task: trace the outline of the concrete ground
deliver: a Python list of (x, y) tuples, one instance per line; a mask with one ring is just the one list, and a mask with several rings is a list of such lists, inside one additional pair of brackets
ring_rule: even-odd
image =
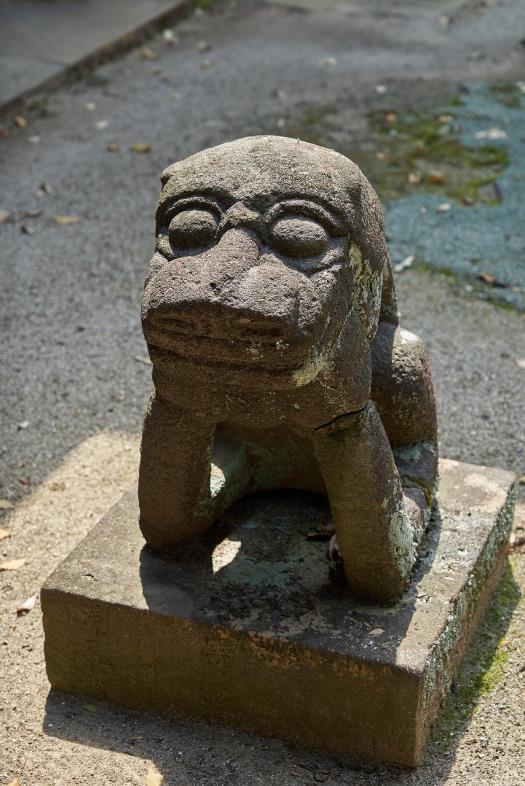
[[(16, 611), (135, 477), (142, 411), (149, 389), (149, 368), (137, 313), (145, 266), (153, 245), (153, 215), (162, 167), (202, 147), (250, 133), (271, 132), (303, 136), (336, 146), (361, 162), (387, 203), (387, 227), (397, 265), (411, 249), (403, 247), (404, 225), (411, 237), (448, 237), (435, 223), (435, 197), (455, 211), (452, 251), (425, 245), (397, 276), (404, 325), (421, 333), (430, 351), (438, 399), (442, 454), (450, 458), (497, 465), (524, 472), (525, 317), (516, 308), (486, 300), (508, 289), (520, 298), (519, 227), (499, 257), (454, 266), (454, 250), (476, 240), (468, 209), (487, 210), (481, 222), (499, 231), (516, 208), (515, 186), (488, 201), (469, 185), (470, 204), (445, 184), (422, 184), (416, 194), (391, 186), (389, 162), (412, 166), (414, 160), (374, 118), (396, 114), (384, 123), (399, 127), (405, 115), (440, 116), (472, 109), (468, 96), (490, 96), (490, 85), (502, 85), (508, 113), (499, 114), (511, 154), (490, 170), (519, 182), (514, 115), (524, 107), (518, 84), (524, 77), (525, 8), (519, 0), (434, 2), (244, 2), (212, 5), (178, 25), (170, 41), (162, 37), (45, 98), (24, 115), (22, 127), (6, 116), (0, 147), (2, 289), (1, 503), (4, 509), (0, 527), (11, 531), (0, 543), (1, 561), (25, 559), (18, 569), (1, 571), (0, 782), (36, 786), (104, 783), (145, 784), (148, 768), (154, 764), (170, 786), (233, 784), (426, 784), (521, 784), (524, 770), (524, 609), (519, 590), (525, 587), (523, 508), (517, 517), (514, 549), (506, 579), (474, 644), (422, 768), (410, 773), (308, 753), (253, 736), (178, 720), (168, 720), (50, 693), (44, 670), (39, 606), (17, 616)], [(461, 155), (449, 163), (452, 171), (473, 165)], [(481, 131), (496, 127), (485, 114)], [(466, 145), (461, 133), (452, 129), (452, 139)], [(438, 148), (443, 158), (459, 150)]]
[(103, 0), (83, 0), (81, 4), (74, 0), (0, 0), (0, 70), (2, 74), (0, 85), (0, 112), (15, 106), (20, 107), (24, 99), (61, 82), (66, 74), (93, 64), (118, 50), (122, 51), (139, 42), (143, 33), (157, 31), (160, 25), (173, 18), (190, 4), (184, 0), (114, 0), (108, 3)]

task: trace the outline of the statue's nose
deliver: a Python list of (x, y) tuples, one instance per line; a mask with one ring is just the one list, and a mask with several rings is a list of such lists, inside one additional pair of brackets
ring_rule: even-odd
[(222, 230), (228, 230), (236, 228), (251, 231), (260, 235), (262, 223), (260, 214), (252, 210), (241, 202), (237, 202), (226, 211), (221, 223)]
[(200, 254), (179, 257), (164, 264), (155, 277), (148, 294), (147, 312), (152, 316), (156, 313), (189, 310), (193, 311), (195, 307), (205, 307), (211, 303), (222, 299), (238, 287), (238, 283), (250, 270), (259, 264), (260, 241), (256, 233), (250, 229), (234, 227), (225, 230), (216, 245)]
[(257, 264), (261, 246), (261, 242), (256, 231), (247, 226), (227, 225), (217, 245), (202, 255), (202, 260), (207, 268), (219, 274), (221, 278), (231, 279), (232, 275), (238, 275), (242, 270), (246, 270)]

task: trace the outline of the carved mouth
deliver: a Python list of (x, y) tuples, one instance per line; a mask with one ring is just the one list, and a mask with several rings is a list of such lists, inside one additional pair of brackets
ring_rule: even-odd
[(310, 350), (313, 338), (300, 335), (293, 324), (234, 311), (208, 312), (179, 312), (159, 310), (148, 315), (143, 323), (144, 333), (147, 342), (158, 353), (169, 353), (170, 357), (186, 364), (215, 367), (224, 366), (232, 369), (290, 371), (302, 365)]
[[(185, 340), (198, 341), (221, 344), (227, 346), (240, 343), (248, 346), (261, 344), (269, 348), (277, 345), (290, 343), (286, 338), (284, 330), (279, 325), (255, 326), (252, 320), (240, 318), (236, 321), (235, 329), (231, 330), (230, 325), (226, 325), (226, 330), (217, 336), (217, 321), (207, 323), (202, 320), (190, 323), (187, 319), (168, 314), (156, 314), (151, 320), (152, 332), (157, 335), (166, 336), (162, 344), (171, 342), (178, 343)], [(145, 330), (149, 331), (146, 325)]]
[(308, 352), (308, 347), (302, 346), (294, 348), (280, 339), (272, 340), (262, 337), (212, 337), (196, 334), (189, 336), (175, 333), (168, 335), (164, 332), (158, 334), (154, 331), (147, 331), (146, 338), (148, 345), (157, 357), (165, 357), (192, 365), (229, 368), (238, 370), (257, 369), (280, 371), (292, 370), (300, 364)]
[[(317, 374), (319, 365), (328, 356), (340, 330), (330, 319), (315, 327), (310, 335), (294, 333), (294, 326), (259, 320), (240, 314), (222, 316), (197, 314), (192, 316), (170, 312), (157, 312), (147, 316), (143, 322), (144, 334), (153, 360), (185, 366), (226, 372), (230, 371), (236, 375), (259, 374), (290, 377), (299, 374), (309, 378)], [(316, 347), (322, 347), (323, 351), (316, 352)]]

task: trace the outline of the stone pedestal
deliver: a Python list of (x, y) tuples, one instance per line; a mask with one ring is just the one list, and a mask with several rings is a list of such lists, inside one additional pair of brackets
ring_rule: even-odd
[(51, 687), (151, 711), (180, 714), (248, 729), (310, 747), (411, 766), (418, 765), (436, 715), (503, 564), (511, 522), (513, 476), (505, 471), (441, 460), (439, 503), (422, 548), (422, 556), (408, 591), (396, 605), (384, 608), (353, 601), (344, 585), (330, 580), (323, 530), (329, 516), (324, 499), (296, 492), (279, 492), (251, 497), (234, 506), (201, 542), (186, 549), (169, 561), (153, 555), (142, 545), (135, 492), (125, 495), (49, 578), (42, 591), (46, 662)]

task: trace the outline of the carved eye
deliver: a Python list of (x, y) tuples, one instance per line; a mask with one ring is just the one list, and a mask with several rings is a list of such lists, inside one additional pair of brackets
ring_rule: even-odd
[(188, 209), (180, 212), (174, 216), (169, 225), (169, 235), (172, 246), (187, 248), (196, 248), (210, 245), (215, 239), (218, 223), (215, 215), (211, 212), (204, 209)]
[(277, 250), (288, 256), (303, 258), (320, 255), (328, 248), (328, 235), (324, 228), (317, 222), (307, 217), (296, 216), (279, 218), (272, 226), (270, 232), (272, 242)]

